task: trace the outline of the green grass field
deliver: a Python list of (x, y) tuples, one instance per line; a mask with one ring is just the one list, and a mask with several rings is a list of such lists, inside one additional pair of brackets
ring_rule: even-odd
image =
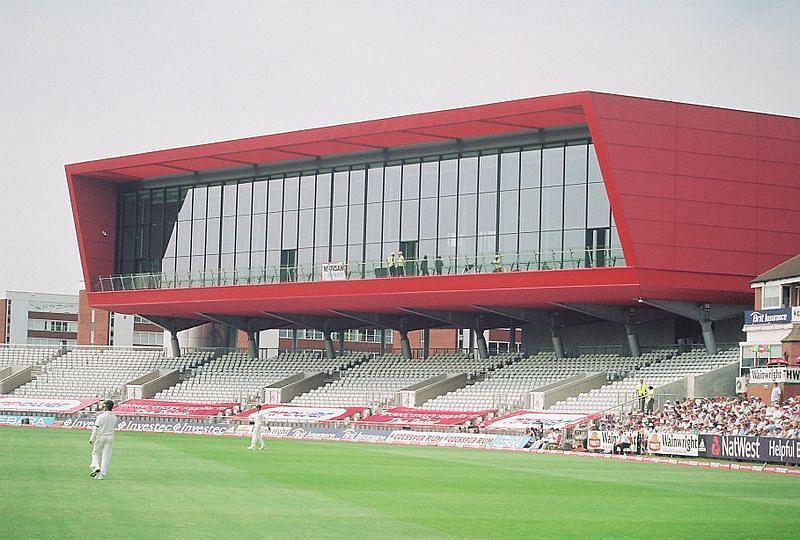
[(99, 482), (88, 477), (88, 431), (0, 428), (0, 538), (593, 538), (794, 538), (800, 521), (800, 481), (797, 477), (560, 456), (450, 449), (296, 441), (269, 441), (267, 451), (247, 451), (245, 439), (160, 434), (118, 433), (108, 478)]

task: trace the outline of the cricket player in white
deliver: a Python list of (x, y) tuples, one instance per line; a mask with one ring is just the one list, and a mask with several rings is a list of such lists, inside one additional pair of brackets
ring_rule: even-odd
[(107, 474), (111, 456), (114, 437), (114, 431), (117, 426), (118, 421), (116, 415), (111, 411), (114, 405), (113, 401), (107, 399), (102, 405), (103, 410), (97, 417), (88, 443), (92, 445), (91, 462), (90, 468), (91, 470), (90, 476), (98, 480), (102, 480)]
[(262, 432), (265, 426), (269, 432), (271, 428), (265, 421), (263, 414), (261, 411), (261, 404), (256, 405), (256, 412), (249, 416), (253, 423), (253, 429), (251, 443), (248, 449), (254, 450), (257, 441), (260, 445), (262, 451), (265, 447)]

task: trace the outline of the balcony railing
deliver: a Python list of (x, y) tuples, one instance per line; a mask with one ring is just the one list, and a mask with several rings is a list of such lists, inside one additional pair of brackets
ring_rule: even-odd
[[(92, 282), (94, 292), (222, 286), (251, 285), (338, 280), (382, 279), (392, 278), (385, 260), (338, 263), (281, 265), (270, 267), (253, 267), (237, 269), (219, 269), (182, 272), (165, 272), (122, 274), (96, 277)], [(621, 249), (604, 249), (600, 250), (575, 250), (501, 254), (498, 263), (493, 255), (442, 258), (439, 264), (436, 259), (428, 259), (426, 272), (422, 260), (405, 259), (403, 276), (476, 274), (500, 272), (537, 271), (626, 266)]]

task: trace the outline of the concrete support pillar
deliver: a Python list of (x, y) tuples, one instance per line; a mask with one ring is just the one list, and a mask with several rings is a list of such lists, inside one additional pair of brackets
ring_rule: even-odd
[(380, 346), (379, 350), (381, 356), (385, 354), (385, 334), (386, 330), (381, 328), (380, 333)]
[(426, 328), (427, 329), (423, 329), (422, 340), (423, 341), (422, 354), (424, 358), (429, 358), (430, 348), (429, 344), (430, 336), (430, 329)]
[(712, 326), (712, 321), (708, 320), (701, 320), (700, 323), (702, 329), (702, 333), (707, 353), (713, 355), (717, 354), (717, 347), (715, 337)]
[(641, 352), (638, 340), (638, 337), (634, 330), (633, 325), (628, 323), (624, 324), (630, 352), (631, 357), (637, 357), (641, 356)]
[(293, 352), (297, 352), (298, 350), (298, 333), (297, 329), (292, 329), (292, 340), (291, 351)]
[(411, 349), (407, 331), (402, 330), (400, 331), (401, 341), (401, 345), (403, 357), (405, 359), (410, 360), (412, 357)]
[(251, 358), (257, 359), (259, 355), (257, 337), (259, 332), (252, 331), (247, 333), (249, 354)]
[(325, 332), (324, 336), (325, 355), (327, 359), (334, 359), (336, 356), (333, 343), (332, 336), (332, 332)]
[(509, 350), (512, 351), (516, 349), (516, 329), (513, 325), (509, 329)]
[(172, 357), (176, 358), (181, 356), (180, 344), (177, 335), (177, 331), (170, 331), (170, 341), (171, 351)]
[(489, 355), (488, 352), (487, 342), (483, 333), (478, 333), (476, 339), (477, 345), (477, 349), (480, 359), (487, 359)]
[(343, 331), (339, 331), (339, 353), (342, 354), (345, 352), (345, 332)]

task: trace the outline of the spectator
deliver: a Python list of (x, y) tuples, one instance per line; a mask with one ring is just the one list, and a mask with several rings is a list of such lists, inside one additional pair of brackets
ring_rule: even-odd
[(435, 274), (438, 275), (442, 275), (443, 265), (443, 261), (440, 255), (437, 254), (434, 261), (434, 266)]
[(395, 264), (395, 256), (394, 252), (391, 252), (387, 259), (387, 264), (388, 272), (390, 277), (394, 277), (396, 275)]
[(497, 254), (494, 256), (493, 265), (493, 272), (502, 272), (502, 266), (501, 257), (499, 253), (495, 253)]
[(428, 261), (428, 256), (424, 254), (423, 258), (420, 263), (420, 271), (422, 276), (428, 276), (429, 274)]
[(771, 391), (770, 400), (773, 407), (777, 407), (780, 405), (781, 395), (781, 389), (777, 381), (776, 381)]
[(625, 450), (629, 449), (631, 446), (631, 439), (627, 432), (619, 429), (617, 440), (613, 446), (612, 453), (617, 454), (623, 454)]
[(399, 277), (405, 277), (405, 258), (403, 252), (399, 251), (397, 255), (395, 263), (396, 271), (396, 275)]

